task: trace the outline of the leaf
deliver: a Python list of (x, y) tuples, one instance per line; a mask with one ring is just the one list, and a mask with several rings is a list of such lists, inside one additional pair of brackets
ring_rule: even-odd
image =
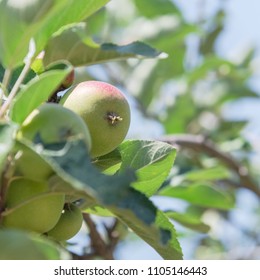
[(198, 109), (196, 107), (194, 103), (190, 94), (187, 93), (183, 95), (179, 95), (176, 99), (175, 103), (170, 107), (168, 108), (167, 113), (168, 113), (166, 119), (162, 120), (162, 122), (164, 126), (167, 133), (168, 134), (178, 133), (182, 133), (187, 132), (187, 128), (190, 121), (194, 119)]
[[(125, 224), (129, 227), (140, 237), (149, 244), (165, 259), (182, 259), (182, 251), (179, 243), (177, 239), (177, 235), (174, 227), (165, 214), (157, 209), (155, 223), (149, 226), (141, 222), (141, 220), (136, 218), (130, 211), (128, 215), (122, 215), (121, 211), (115, 210), (114, 212), (117, 217)], [(98, 206), (86, 210), (86, 212), (93, 214), (104, 216), (112, 216), (111, 212), (104, 208)]]
[(115, 212), (119, 219), (129, 227), (140, 237), (154, 248), (164, 259), (169, 260), (179, 260), (183, 257), (181, 248), (179, 243), (177, 239), (177, 235), (174, 226), (164, 214), (162, 211), (157, 210), (156, 214), (156, 218), (155, 223), (149, 226), (143, 223), (140, 219), (136, 219), (130, 211), (124, 213), (120, 211)]
[(49, 163), (59, 176), (71, 186), (70, 194), (78, 195), (87, 200), (92, 207), (99, 206), (107, 208), (111, 213), (117, 217), (156, 250), (165, 258), (170, 259), (180, 259), (182, 256), (181, 249), (177, 240), (173, 225), (163, 216), (146, 196), (130, 186), (135, 179), (135, 174), (129, 169), (119, 174), (109, 176), (102, 174), (99, 170), (94, 167), (89, 158), (85, 145), (82, 141), (74, 140), (63, 143), (59, 143), (48, 145), (41, 143), (37, 145), (41, 155)]
[(57, 64), (56, 67), (62, 66), (65, 69), (56, 69), (48, 71), (38, 76), (33, 79), (21, 89), (14, 101), (12, 106), (10, 110), (10, 116), (13, 121), (21, 124), (30, 113), (41, 104), (47, 100), (50, 96), (58, 87), (64, 79), (71, 71), (71, 67), (67, 65), (63, 64)]
[[(24, 67), (24, 64), (15, 69), (11, 74), (11, 78), (8, 84), (8, 86), (7, 90), (10, 92), (16, 82), (22, 71)], [(22, 86), (27, 83), (36, 76), (35, 72), (31, 69), (30, 69), (22, 83)], [(1, 64), (0, 65), (0, 81), (4, 80), (3, 79), (4, 74), (5, 70)]]
[(63, 26), (72, 23), (78, 22), (88, 17), (108, 2), (108, 0), (93, 0), (89, 1), (81, 0), (77, 0), (77, 6), (73, 0), (56, 1), (48, 0), (32, 0), (21, 3), (21, 0), (1, 0), (0, 5), (0, 60), (6, 68), (13, 69), (21, 64), (29, 50), (29, 42), (33, 46), (32, 51), (35, 51), (36, 56), (43, 48), (53, 33)]
[(81, 23), (63, 31), (62, 33), (52, 38), (48, 43), (45, 49), (45, 53), (43, 61), (44, 65), (46, 66), (53, 62), (63, 59), (69, 61), (72, 65), (77, 66), (89, 65), (119, 60), (125, 60), (129, 58), (144, 58), (148, 57), (153, 58), (158, 56), (160, 52), (141, 42), (134, 42), (124, 46), (120, 46), (110, 43), (106, 43), (99, 45), (93, 42), (90, 37), (86, 37), (85, 24)]
[(121, 171), (125, 170), (130, 167), (136, 171), (137, 178), (138, 178), (137, 182), (132, 183), (132, 186), (146, 195), (149, 196), (153, 195), (158, 190), (169, 174), (174, 162), (176, 154), (176, 149), (169, 144), (158, 141), (149, 141), (133, 140), (129, 140), (122, 143), (118, 148), (121, 154), (122, 160)]
[(216, 208), (226, 210), (234, 208), (234, 200), (228, 193), (219, 190), (215, 188), (208, 184), (199, 183), (195, 183), (188, 186), (171, 187), (171, 186), (165, 188), (160, 191), (160, 195), (178, 198), (203, 207)]
[(215, 180), (226, 179), (230, 177), (230, 174), (226, 168), (222, 166), (216, 166), (216, 167), (205, 169), (199, 170), (195, 170), (188, 172), (184, 174), (183, 175), (186, 180), (195, 181), (200, 181)]
[[(160, 94), (164, 88), (166, 80), (170, 80), (181, 75), (185, 72), (185, 67), (184, 62), (186, 54), (186, 47), (184, 42), (189, 34), (194, 33), (198, 33), (198, 29), (194, 25), (182, 24), (180, 26), (176, 26), (176, 19), (172, 15), (173, 26), (169, 28), (169, 24), (156, 24), (157, 20), (153, 21), (153, 25), (151, 28), (154, 34), (151, 39), (149, 34), (146, 39), (145, 35), (142, 39), (149, 44), (160, 50), (164, 53), (168, 53), (167, 59), (158, 60), (156, 65), (148, 65), (147, 69), (141, 64), (135, 68), (131, 78), (135, 84), (142, 79), (136, 94), (145, 108), (146, 108), (153, 104), (156, 97), (160, 98)], [(158, 111), (156, 111), (157, 115)]]
[[(50, 13), (53, 8), (52, 1), (49, 0), (45, 1), (36, 1), (38, 0), (27, 1), (19, 4), (19, 1), (1, 0), (0, 5), (0, 60), (6, 68), (14, 69), (16, 67), (22, 64), (23, 60), (28, 52), (29, 50), (29, 43), (31, 39), (40, 27), (44, 20), (41, 19), (48, 13)], [(56, 3), (59, 1), (55, 1)]]
[(195, 83), (197, 81), (202, 79), (211, 71), (213, 71), (220, 68), (221, 67), (225, 67), (230, 70), (235, 67), (234, 66), (230, 61), (226, 60), (225, 60), (214, 55), (208, 55), (201, 64), (191, 72), (187, 74), (187, 82), (191, 85)]
[(47, 42), (54, 32), (58, 31), (62, 27), (70, 24), (74, 24), (76, 22), (80, 22), (83, 20), (85, 20), (109, 2), (109, 0), (77, 0), (76, 6), (74, 0), (68, 0), (64, 1), (59, 2), (65, 2), (65, 7), (64, 5), (54, 14), (50, 15), (46, 23), (41, 30), (41, 32), (37, 32), (36, 39), (38, 49), (41, 50), (44, 48)]
[(12, 123), (0, 123), (0, 173), (4, 167), (5, 161), (9, 153), (12, 149), (13, 148), (15, 143), (14, 138), (15, 133), (18, 128), (18, 127), (16, 124)]
[(203, 233), (207, 233), (210, 229), (210, 227), (204, 223), (197, 217), (188, 213), (181, 213), (169, 211), (168, 211), (164, 214), (171, 219), (172, 219), (184, 226), (193, 230), (195, 230)]
[(110, 153), (100, 157), (96, 160), (95, 160), (93, 164), (100, 170), (104, 173), (107, 174), (115, 174), (120, 168), (122, 162), (121, 155), (118, 149), (116, 149)]
[(136, 6), (142, 15), (150, 18), (163, 15), (164, 14), (180, 14), (180, 12), (176, 5), (171, 1), (169, 0), (151, 0), (149, 1), (149, 5), (146, 4), (148, 3), (144, 0), (134, 0)]
[(0, 248), (1, 246), (0, 255), (0, 260), (51, 260), (70, 259), (69, 254), (63, 249), (45, 238), (38, 235), (30, 234), (23, 231), (14, 230), (8, 229), (0, 229)]

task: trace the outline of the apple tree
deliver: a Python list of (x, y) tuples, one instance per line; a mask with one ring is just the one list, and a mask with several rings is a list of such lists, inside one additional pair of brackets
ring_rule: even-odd
[[(0, 119), (0, 259), (114, 259), (117, 245), (125, 240), (130, 232), (151, 247), (164, 259), (183, 259), (182, 232), (186, 230), (198, 236), (200, 243), (212, 241), (208, 236), (212, 226), (204, 222), (208, 214), (213, 213), (230, 222), (228, 215), (235, 207), (238, 190), (243, 189), (259, 198), (260, 192), (254, 170), (249, 160), (250, 144), (239, 134), (246, 122), (233, 122), (225, 120), (220, 109), (228, 101), (244, 97), (256, 97), (255, 93), (244, 83), (250, 74), (247, 66), (251, 58), (250, 54), (238, 65), (217, 56), (214, 51), (214, 44), (223, 27), (223, 11), (218, 12), (208, 28), (201, 24), (188, 24), (179, 9), (172, 1), (142, 1), (77, 0), (53, 1), (33, 0), (29, 1), (9, 0), (0, 0), (0, 90), (1, 96)], [(190, 34), (200, 39), (196, 55), (202, 59), (193, 67), (187, 59), (188, 47), (185, 40)], [(161, 132), (149, 137), (145, 136), (146, 125), (160, 126)], [(88, 245), (82, 245), (81, 253), (73, 250), (71, 238), (80, 242), (79, 235)], [(199, 90), (203, 80), (212, 90), (206, 98)], [(169, 206), (166, 210), (155, 199), (166, 199)], [(138, 127), (142, 129), (141, 135), (130, 134)], [(217, 91), (216, 84), (223, 84), (222, 92)], [(184, 202), (186, 207), (178, 208), (179, 202)], [(98, 228), (98, 222), (103, 226), (103, 233)], [(238, 151), (245, 151), (242, 155), (236, 156)], [(218, 248), (213, 244), (210, 248)]]

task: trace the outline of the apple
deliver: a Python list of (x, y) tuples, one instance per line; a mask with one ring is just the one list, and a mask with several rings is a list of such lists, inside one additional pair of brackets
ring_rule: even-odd
[(47, 144), (51, 144), (63, 142), (67, 141), (70, 138), (76, 138), (84, 140), (86, 144), (87, 149), (90, 150), (91, 146), (91, 141), (90, 134), (88, 128), (82, 119), (76, 114), (72, 111), (58, 104), (52, 103), (47, 103), (42, 105), (33, 111), (25, 120), (18, 134), (18, 138), (24, 138), (28, 139), (37, 144), (39, 141)]
[(14, 228), (37, 232), (38, 233), (43, 233), (54, 227), (58, 221), (61, 215), (65, 200), (65, 196), (63, 193), (53, 192), (50, 191), (48, 183), (44, 181), (37, 181), (21, 177), (12, 179), (7, 189), (7, 193), (5, 199), (5, 210), (2, 214), (3, 219), (2, 222), (4, 227), (9, 228)]
[(130, 107), (125, 97), (121, 91), (112, 85), (104, 82), (96, 81), (87, 81), (78, 84), (78, 85), (67, 92), (65, 94), (60, 100), (60, 104), (78, 114), (84, 120), (88, 127), (90, 132), (92, 143), (92, 147), (90, 151), (91, 157), (94, 158), (107, 154), (116, 148), (125, 138), (130, 125)]
[(75, 205), (71, 203), (72, 204), (65, 204), (64, 210), (63, 210), (59, 220), (55, 226), (51, 230), (47, 232), (47, 236), (48, 236), (58, 241), (64, 241), (69, 239), (76, 235), (82, 226), (83, 218), (82, 214), (79, 208)]
[(32, 150), (28, 147), (24, 145), (23, 146), (18, 144), (17, 143), (19, 151), (14, 159), (15, 167), (15, 173), (16, 175), (25, 177), (29, 179), (36, 180), (45, 180), (50, 177), (53, 173), (53, 171), (51, 167), (45, 162), (37, 152)]

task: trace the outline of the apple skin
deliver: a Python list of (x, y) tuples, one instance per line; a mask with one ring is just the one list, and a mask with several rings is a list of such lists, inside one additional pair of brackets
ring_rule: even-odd
[(64, 241), (69, 239), (76, 235), (82, 226), (83, 218), (82, 214), (79, 208), (73, 204), (65, 204), (64, 210), (63, 210), (59, 220), (55, 226), (51, 230), (47, 232), (47, 236), (48, 236), (58, 241)]
[(47, 144), (50, 144), (64, 142), (70, 137), (76, 137), (82, 139), (86, 144), (87, 150), (89, 151), (91, 147), (91, 139), (90, 134), (88, 128), (84, 122), (79, 116), (69, 109), (65, 108), (58, 104), (51, 103), (47, 103), (42, 105), (36, 109), (27, 117), (18, 133), (18, 138), (25, 138), (30, 140), (35, 143), (39, 141), (38, 137), (40, 137), (40, 140)]
[(115, 149), (125, 138), (130, 125), (130, 107), (125, 97), (121, 91), (112, 85), (104, 82), (96, 81), (87, 81), (78, 84), (76, 87), (70, 90), (61, 98), (60, 103), (65, 107), (75, 112), (83, 118), (89, 129), (92, 141), (92, 147), (90, 151), (91, 157), (94, 158), (107, 154)]
[(49, 190), (49, 186), (46, 182), (27, 179), (28, 178), (20, 178), (12, 179), (8, 187), (5, 199), (5, 210), (2, 214), (3, 218), (3, 226), (7, 228), (13, 228), (36, 232), (39, 233), (43, 233), (53, 228), (58, 221), (61, 215), (65, 200), (65, 195), (61, 193), (53, 193)]
[(15, 165), (15, 172), (16, 176), (21, 176), (34, 180), (45, 180), (50, 177), (53, 173), (53, 171), (51, 167), (42, 159), (40, 155), (36, 152), (30, 149), (26, 146), (25, 145), (21, 146), (20, 147), (18, 142), (19, 153), (18, 157), (14, 159)]

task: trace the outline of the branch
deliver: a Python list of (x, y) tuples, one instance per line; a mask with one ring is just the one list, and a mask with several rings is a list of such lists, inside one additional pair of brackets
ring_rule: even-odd
[(172, 135), (164, 136), (158, 140), (165, 142), (169, 144), (178, 146), (181, 148), (186, 148), (191, 149), (197, 152), (202, 152), (208, 154), (208, 155), (218, 159), (220, 161), (236, 174), (238, 175), (241, 183), (241, 187), (245, 188), (252, 191), (260, 198), (260, 189), (250, 176), (248, 169), (244, 166), (240, 164), (229, 154), (223, 152), (218, 149), (212, 142), (201, 135), (195, 135), (186, 134), (182, 135)]
[(75, 253), (71, 253), (73, 257), (74, 260), (92, 260), (98, 258), (98, 259), (102, 258), (108, 260), (112, 260), (114, 259), (113, 254), (114, 250), (120, 239), (120, 235), (117, 230), (118, 223), (118, 219), (115, 219), (114, 223), (109, 227), (105, 225), (104, 225), (106, 230), (108, 242), (105, 242), (101, 236), (100, 235), (96, 227), (96, 225), (91, 218), (89, 214), (85, 213), (83, 213), (83, 217), (88, 227), (89, 231), (89, 235), (91, 242), (91, 250), (93, 251), (87, 253), (87, 252), (82, 255), (79, 255)]
[(6, 100), (3, 104), (0, 109), (0, 118), (2, 118), (9, 107), (11, 105), (12, 101), (16, 95), (21, 85), (27, 74), (30, 69), (31, 64), (31, 60), (29, 58), (26, 62), (24, 67), (22, 71), (12, 89)]
[(83, 254), (84, 255), (78, 255), (74, 253), (72, 253), (73, 259), (80, 260), (89, 260), (97, 258), (102, 258), (106, 260), (114, 260), (113, 253), (118, 240), (117, 238), (113, 233), (116, 223), (110, 228), (106, 228), (108, 235), (109, 239), (109, 243), (107, 244), (103, 239), (99, 233), (96, 227), (96, 225), (91, 218), (89, 214), (85, 213), (83, 213), (83, 217), (86, 224), (89, 230), (89, 235), (91, 242), (91, 246), (92, 252)]
[(107, 233), (107, 234), (109, 241), (109, 247), (112, 252), (113, 252), (120, 239), (120, 235), (117, 230), (117, 228), (119, 220), (117, 219), (115, 219), (114, 224), (110, 227), (105, 226)]

